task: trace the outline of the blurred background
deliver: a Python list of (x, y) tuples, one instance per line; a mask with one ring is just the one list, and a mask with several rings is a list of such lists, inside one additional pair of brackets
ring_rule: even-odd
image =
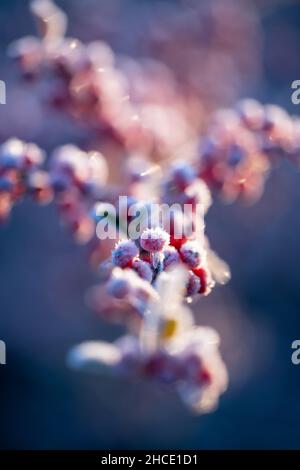
[[(300, 173), (286, 163), (273, 171), (261, 200), (249, 208), (240, 204), (226, 205), (216, 201), (208, 213), (207, 230), (212, 246), (231, 265), (232, 279), (229, 285), (215, 289), (211, 295), (194, 305), (198, 323), (215, 327), (220, 332), (222, 353), (229, 370), (230, 388), (222, 397), (217, 412), (203, 416), (193, 416), (172, 392), (143, 383), (94, 377), (69, 371), (65, 365), (65, 356), (71, 346), (87, 339), (115, 339), (123, 332), (121, 327), (107, 325), (84, 305), (85, 290), (97, 280), (85, 261), (85, 249), (75, 244), (59, 224), (55, 207), (39, 207), (28, 201), (14, 208), (11, 220), (0, 231), (0, 338), (7, 344), (7, 365), (0, 368), (0, 449), (250, 449), (300, 448), (300, 431), (298, 423), (300, 414), (300, 368), (291, 363), (291, 343), (300, 337), (299, 243), (300, 219)], [(201, 98), (203, 119), (215, 108), (234, 104), (237, 98), (249, 96), (280, 105), (293, 114), (299, 114), (298, 108), (291, 103), (291, 82), (300, 78), (300, 4), (296, 1), (259, 0), (255, 1), (131, 0), (59, 0), (59, 4), (69, 15), (69, 34), (84, 41), (106, 39), (118, 54), (159, 59), (172, 70), (180, 82)], [(85, 130), (55, 112), (46, 112), (39, 99), (19, 78), (14, 65), (5, 56), (7, 47), (14, 39), (36, 33), (26, 0), (1, 0), (0, 5), (0, 78), (7, 83), (7, 104), (0, 107), (0, 141), (12, 136), (32, 140), (48, 150), (59, 144), (85, 142)]]

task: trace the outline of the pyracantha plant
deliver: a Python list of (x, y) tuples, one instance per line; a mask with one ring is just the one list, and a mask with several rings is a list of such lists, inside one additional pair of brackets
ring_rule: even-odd
[[(166, 65), (158, 61), (128, 58), (116, 55), (105, 41), (95, 41), (87, 44), (66, 35), (67, 16), (49, 0), (34, 0), (30, 7), (38, 25), (39, 37), (26, 37), (15, 42), (9, 47), (9, 54), (19, 65), (23, 77), (48, 105), (73, 119), (85, 128), (95, 146), (86, 145), (84, 149), (69, 143), (53, 150), (49, 156), (35, 144), (11, 138), (0, 146), (0, 219), (6, 221), (15, 203), (29, 196), (40, 204), (55, 202), (62, 220), (77, 241), (88, 245), (89, 261), (99, 274), (99, 283), (88, 291), (87, 301), (90, 307), (108, 321), (121, 322), (127, 329), (127, 334), (111, 344), (101, 341), (88, 341), (73, 348), (68, 357), (68, 364), (75, 369), (141, 378), (174, 386), (185, 403), (198, 413), (214, 410), (228, 383), (227, 371), (219, 352), (219, 336), (212, 328), (196, 325), (189, 303), (208, 294), (218, 284), (225, 284), (230, 278), (229, 267), (213, 251), (204, 232), (206, 214), (212, 203), (212, 195), (218, 195), (226, 201), (244, 200), (255, 201), (261, 196), (266, 179), (274, 163), (283, 158), (297, 162), (300, 152), (300, 122), (277, 106), (261, 104), (253, 99), (242, 100), (234, 108), (215, 111), (202, 128), (199, 124), (199, 98), (195, 87), (192, 97), (197, 106), (191, 111), (191, 94), (186, 93), (186, 82), (177, 78)], [(172, 207), (171, 217), (154, 217), (153, 205)], [(139, 220), (139, 230), (132, 237), (132, 227), (137, 209), (148, 217)], [(113, 236), (101, 237), (102, 227)]]

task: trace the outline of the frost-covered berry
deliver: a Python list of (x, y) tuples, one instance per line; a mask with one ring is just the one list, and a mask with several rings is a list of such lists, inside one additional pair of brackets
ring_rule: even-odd
[(147, 377), (158, 382), (171, 384), (176, 382), (181, 376), (183, 371), (180, 363), (175, 355), (170, 355), (167, 351), (159, 350), (152, 355), (146, 359), (144, 367), (144, 372)]
[(186, 241), (188, 242), (184, 243), (180, 249), (180, 255), (182, 260), (188, 267), (192, 269), (198, 267), (203, 261), (204, 254), (200, 247), (198, 243), (194, 241)]
[(235, 167), (240, 164), (244, 161), (247, 155), (245, 150), (244, 148), (238, 145), (234, 144), (228, 150), (228, 162), (229, 166), (234, 167)]
[(187, 297), (195, 295), (200, 292), (199, 291), (201, 286), (201, 282), (199, 277), (197, 277), (194, 273), (190, 271), (189, 274), (188, 282), (186, 290), (187, 292)]
[(45, 154), (36, 144), (32, 143), (28, 143), (24, 144), (24, 169), (28, 169), (40, 167), (43, 163), (45, 159)]
[(138, 249), (135, 243), (131, 240), (122, 240), (117, 243), (115, 248), (112, 252), (112, 261), (114, 265), (119, 267), (124, 268), (131, 266), (134, 259), (138, 254)]
[(38, 167), (44, 162), (45, 156), (44, 152), (36, 145), (32, 143), (27, 143), (15, 138), (11, 138), (2, 144), (0, 151), (0, 166), (6, 169), (16, 169), (24, 171), (29, 169)]
[(165, 247), (169, 245), (170, 237), (168, 233), (159, 227), (147, 229), (142, 233), (140, 240), (141, 247), (146, 251), (153, 253), (157, 252), (161, 252)]
[(51, 156), (50, 162), (51, 160), (50, 172), (52, 183), (54, 187), (57, 191), (64, 191), (76, 185), (81, 191), (85, 192), (105, 183), (108, 175), (107, 165), (104, 156), (98, 152), (84, 152), (76, 146), (71, 144), (67, 144), (55, 149)]
[(181, 190), (185, 190), (196, 178), (196, 174), (192, 166), (191, 166), (185, 162), (177, 162), (172, 166), (171, 171), (171, 178), (175, 185)]
[(79, 182), (85, 182), (88, 177), (88, 172), (86, 162), (86, 154), (74, 145), (67, 144), (55, 149), (50, 158), (51, 165), (50, 172), (54, 188), (58, 190), (65, 190), (72, 184)]
[(180, 261), (180, 257), (178, 251), (172, 246), (168, 246), (163, 252), (163, 266), (164, 270), (165, 270), (172, 266), (176, 265)]
[(1, 147), (0, 156), (0, 162), (1, 168), (8, 169), (19, 169), (22, 167), (24, 150), (24, 145), (22, 141), (18, 139), (12, 138), (3, 143)]
[(242, 120), (247, 127), (253, 130), (261, 129), (263, 123), (264, 115), (264, 109), (262, 105), (257, 100), (251, 99), (244, 99), (237, 104), (236, 108)]
[(28, 191), (33, 197), (36, 201), (42, 204), (45, 204), (52, 201), (53, 196), (53, 192), (51, 187), (48, 173), (44, 171), (38, 170), (39, 171), (34, 171), (30, 173), (27, 179), (27, 183)]
[(34, 37), (29, 36), (15, 41), (9, 46), (8, 50), (8, 54), (13, 60), (17, 61), (22, 72), (26, 78), (33, 78), (40, 70), (43, 59), (44, 50), (42, 41)]
[(284, 109), (279, 106), (275, 105), (266, 105), (264, 109), (264, 130), (271, 130), (275, 128), (275, 127), (279, 128), (280, 126), (285, 124), (285, 122), (290, 119), (289, 118), (288, 114)]
[(153, 279), (153, 271), (150, 264), (149, 263), (138, 258), (133, 261), (132, 266), (132, 267), (141, 278), (151, 283)]
[(107, 285), (107, 290), (109, 294), (113, 297), (118, 299), (122, 299), (129, 295), (131, 288), (130, 284), (126, 278), (114, 278), (110, 279)]

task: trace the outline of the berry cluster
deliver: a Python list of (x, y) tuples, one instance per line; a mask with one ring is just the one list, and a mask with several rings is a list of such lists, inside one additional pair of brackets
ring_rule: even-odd
[(62, 219), (71, 230), (76, 240), (81, 243), (85, 243), (92, 239), (94, 235), (95, 228), (93, 220), (90, 215), (90, 211), (94, 201), (103, 196), (103, 190), (108, 177), (108, 170), (105, 158), (101, 153), (93, 151), (85, 152), (73, 145), (65, 145), (56, 149), (51, 155), (49, 165), (49, 175), (52, 186), (56, 196), (57, 203)]
[(49, 183), (49, 178), (47, 174), (41, 170), (45, 157), (44, 153), (39, 147), (32, 143), (27, 143), (15, 138), (8, 140), (0, 146), (0, 221), (5, 221), (9, 215), (14, 204), (23, 197), (25, 193), (30, 193), (39, 203), (46, 203), (52, 199), (52, 192)]
[[(182, 99), (176, 88), (172, 77), (161, 64), (150, 61), (137, 60), (116, 56), (108, 44), (100, 40), (85, 44), (77, 39), (65, 36), (67, 25), (67, 16), (50, 0), (32, 0), (31, 9), (39, 30), (39, 37), (26, 37), (13, 42), (9, 49), (9, 55), (18, 63), (24, 79), (35, 85), (35, 92), (51, 107), (70, 116), (90, 130), (95, 130), (97, 136), (101, 135), (115, 142), (125, 151), (142, 151), (151, 154), (156, 159), (166, 156), (190, 137), (191, 133), (185, 118), (182, 114)], [(161, 100), (164, 88), (167, 99)], [(178, 129), (176, 134), (170, 131), (174, 128)]]
[(245, 99), (237, 104), (235, 109), (221, 111), (215, 114), (205, 137), (201, 139), (198, 161), (196, 165), (198, 175), (213, 189), (218, 190), (227, 201), (232, 201), (240, 197), (246, 200), (254, 201), (260, 198), (263, 192), (265, 182), (270, 170), (276, 162), (286, 159), (296, 163), (299, 158), (299, 119), (289, 116), (287, 112), (278, 106), (272, 105), (263, 105), (253, 99)]
[(171, 245), (170, 235), (163, 229), (156, 227), (157, 228), (144, 230), (140, 238), (137, 243), (131, 240), (121, 240), (112, 252), (112, 265), (124, 269), (131, 269), (142, 279), (152, 284), (155, 283), (158, 274), (176, 267), (182, 265), (188, 270), (188, 276), (186, 288), (186, 296), (189, 297), (197, 294), (208, 295), (215, 283), (209, 268), (209, 263), (207, 255), (207, 247), (194, 240), (186, 240), (182, 239), (172, 241), (176, 246)]
[(65, 145), (54, 150), (46, 166), (46, 154), (35, 144), (25, 142), (12, 137), (0, 146), (0, 221), (6, 221), (14, 204), (26, 196), (31, 196), (37, 203), (46, 204), (55, 199), (63, 221), (71, 230), (76, 240), (84, 243), (90, 240), (94, 235), (94, 222), (90, 214), (90, 210), (94, 202), (105, 195), (104, 187), (108, 176), (108, 171), (105, 159), (98, 151), (85, 152), (73, 145)]
[(299, 159), (299, 118), (291, 116), (284, 110), (278, 106), (272, 105), (263, 105), (254, 99), (246, 99), (237, 103), (235, 108), (218, 111), (214, 114), (206, 131), (201, 137), (197, 156), (189, 161), (179, 161), (172, 163), (163, 182), (162, 199), (169, 204), (178, 203), (182, 205), (202, 203), (206, 212), (211, 203), (211, 197), (208, 189), (218, 193), (225, 201), (230, 202), (239, 199), (249, 202), (254, 202), (262, 196), (264, 185), (271, 169), (282, 160), (286, 160), (298, 165)]
[[(190, 407), (197, 412), (207, 412), (212, 410), (216, 407), (220, 394), (226, 390), (228, 381), (226, 369), (219, 353), (219, 338), (216, 332), (209, 328), (195, 326), (191, 310), (184, 303), (184, 286), (187, 280), (186, 270), (180, 269), (158, 275), (155, 290), (147, 292), (147, 309), (144, 313), (143, 321), (140, 325), (138, 334), (130, 334), (119, 339), (113, 344), (101, 342), (86, 342), (76, 347), (69, 353), (68, 360), (70, 366), (76, 369), (85, 369), (100, 373), (107, 371), (123, 375), (151, 380), (160, 384), (175, 386), (184, 401)], [(127, 286), (132, 275), (132, 288), (139, 289), (139, 282), (135, 283), (135, 276), (126, 270), (123, 276), (115, 276), (114, 286), (115, 292), (128, 293)]]

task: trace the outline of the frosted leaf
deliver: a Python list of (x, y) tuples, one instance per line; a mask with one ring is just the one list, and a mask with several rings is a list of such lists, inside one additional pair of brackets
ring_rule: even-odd
[[(167, 272), (163, 272), (158, 276), (155, 287), (158, 294), (157, 298), (148, 303), (148, 308), (144, 316), (144, 320), (141, 332), (141, 343), (146, 350), (151, 351), (157, 348), (161, 341), (167, 341), (178, 335), (193, 325), (193, 317), (191, 311), (182, 303), (185, 295), (188, 275), (188, 271), (181, 266)], [(171, 323), (175, 328), (171, 335), (164, 333), (169, 331), (168, 325)]]
[(185, 290), (187, 282), (188, 276), (188, 272), (185, 268), (181, 267), (177, 267), (174, 269), (170, 270), (167, 272), (162, 272), (158, 277), (156, 283), (156, 289), (158, 293), (160, 299), (159, 303), (161, 310), (169, 310), (175, 306), (182, 303), (185, 295)]
[(71, 349), (67, 357), (67, 363), (72, 369), (83, 370), (95, 373), (104, 373), (109, 371), (109, 369), (114, 368), (120, 362), (121, 356), (119, 349), (114, 345), (106, 342), (98, 341), (88, 341), (80, 344)]
[(231, 276), (230, 269), (227, 263), (220, 258), (214, 251), (209, 249), (207, 255), (207, 263), (210, 271), (213, 278), (217, 283), (223, 285), (230, 281)]

